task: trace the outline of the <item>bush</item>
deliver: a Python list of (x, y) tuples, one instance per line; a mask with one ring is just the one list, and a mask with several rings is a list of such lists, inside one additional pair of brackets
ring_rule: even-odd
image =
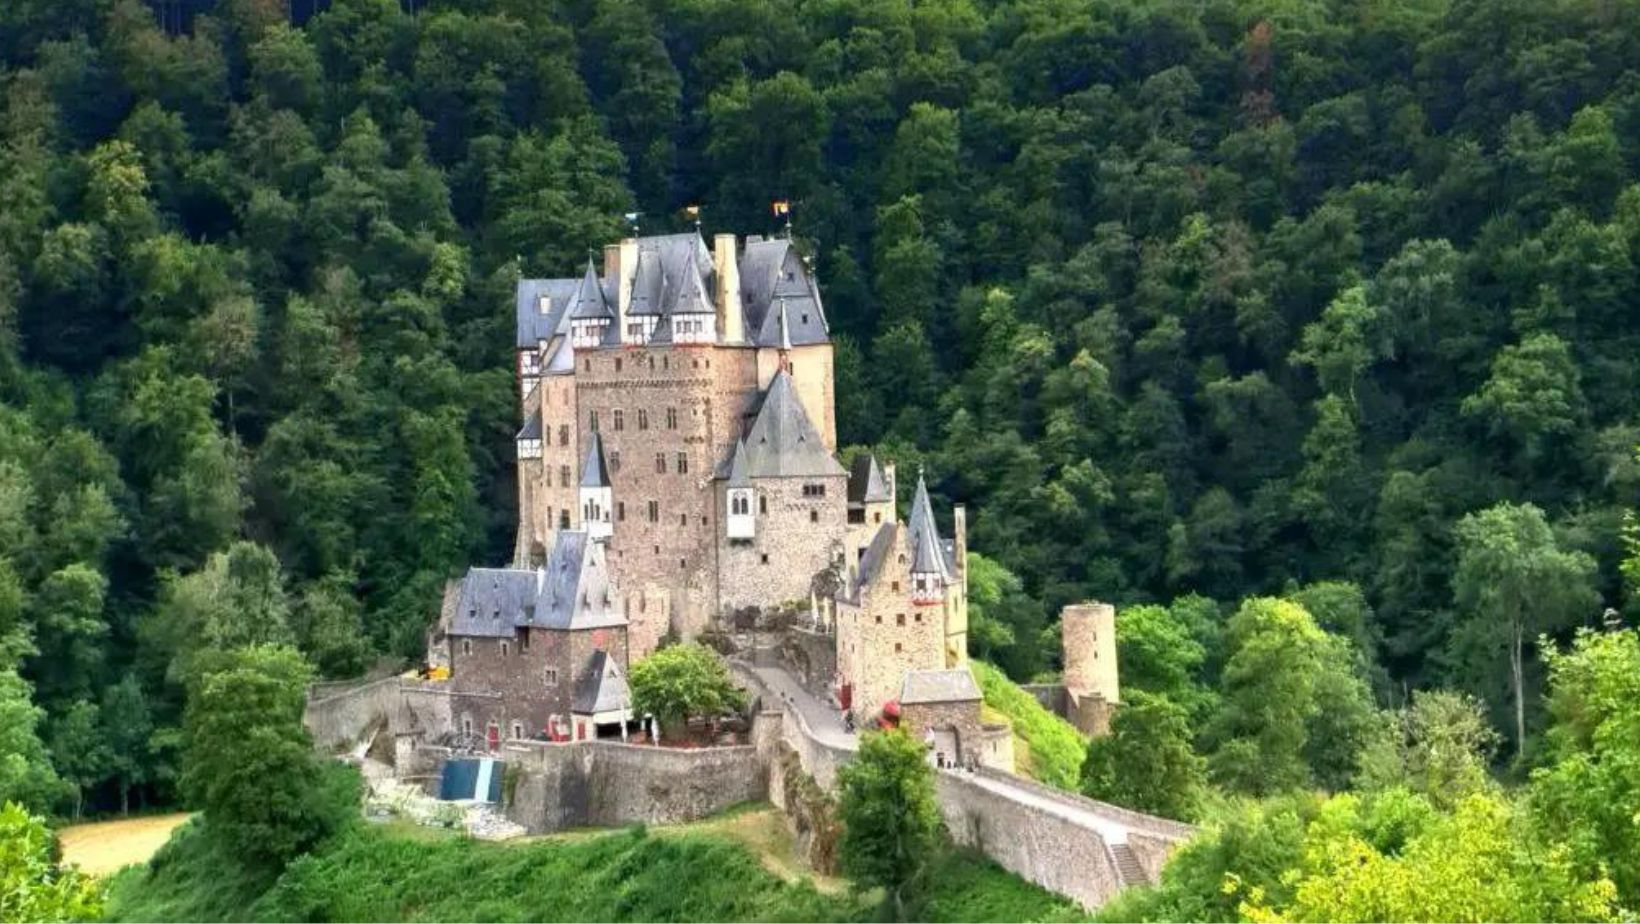
[(971, 667), (982, 689), (985, 704), (1005, 716), (1012, 725), (1016, 738), (1026, 746), (1016, 749), (1016, 761), (1020, 772), (1046, 784), (1072, 792), (1077, 791), (1088, 741), (1068, 722), (1044, 708), (1035, 698), (1008, 679), (998, 668), (973, 660)]

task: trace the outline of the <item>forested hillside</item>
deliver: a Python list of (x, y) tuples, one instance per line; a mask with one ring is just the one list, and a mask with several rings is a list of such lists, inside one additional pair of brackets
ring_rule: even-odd
[[(976, 650), (1021, 679), (1055, 666), (1050, 613), (1076, 597), (1167, 604), (1200, 638), (1242, 632), (1219, 616), (1254, 594), (1299, 594), (1324, 628), (1350, 635), (1358, 673), (1395, 704), (1414, 686), (1459, 685), (1484, 697), (1500, 730), (1538, 723), (1536, 634), (1596, 623), (1604, 606), (1637, 608), (1619, 585), (1623, 518), (1640, 486), (1640, 3), (1633, 0), (920, 0), (14, 0), (0, 5), (0, 792), (59, 811), (171, 794), (183, 691), (217, 651), (259, 641), (294, 642), (332, 677), (358, 672), (380, 653), (416, 653), (446, 575), (510, 552), (515, 395), (509, 346), (514, 277), (568, 274), (639, 210), (645, 231), (687, 227), (680, 209), (698, 203), (706, 231), (772, 232), (771, 199), (791, 200), (796, 235), (815, 263), (838, 346), (838, 421), (844, 443), (875, 446), (974, 511)], [(1289, 623), (1254, 604), (1244, 632)]]

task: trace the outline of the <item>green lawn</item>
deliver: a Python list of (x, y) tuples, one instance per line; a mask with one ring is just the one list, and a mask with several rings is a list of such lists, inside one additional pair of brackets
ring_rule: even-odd
[(1087, 740), (1070, 724), (1045, 708), (1030, 694), (1011, 681), (997, 667), (974, 660), (970, 664), (983, 692), (985, 706), (1003, 715), (1013, 726), (1015, 737), (1016, 763), (1018, 771), (1043, 783), (1071, 791), (1077, 791), (1082, 764), (1087, 748)]

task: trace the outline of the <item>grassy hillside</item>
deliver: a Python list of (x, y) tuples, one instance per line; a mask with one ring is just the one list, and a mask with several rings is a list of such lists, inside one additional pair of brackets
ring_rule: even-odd
[(1077, 789), (1087, 745), (1086, 739), (1070, 724), (1047, 710), (1030, 694), (1011, 681), (997, 667), (975, 660), (971, 665), (983, 692), (985, 705), (1006, 717), (1014, 727), (1017, 770), (1044, 783), (1072, 791)]
[[(642, 828), (508, 844), (486, 843), (420, 829), (358, 825), (318, 853), (298, 859), (274, 882), (225, 868), (224, 855), (201, 825), (189, 825), (145, 868), (128, 869), (112, 883), (109, 917), (119, 921), (212, 920), (303, 921), (329, 920), (742, 921), (863, 921), (878, 917), (879, 895), (848, 890), (821, 890), (805, 879), (771, 871), (738, 830), (714, 820), (694, 826), (652, 830)], [(1083, 917), (1074, 906), (970, 854), (951, 852), (938, 858), (929, 880), (934, 885), (917, 917), (930, 921), (1075, 920)]]

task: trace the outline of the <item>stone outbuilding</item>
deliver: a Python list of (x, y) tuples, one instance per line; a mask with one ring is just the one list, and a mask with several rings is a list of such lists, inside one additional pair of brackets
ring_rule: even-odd
[(937, 766), (964, 766), (979, 762), (982, 737), (981, 716), (982, 694), (970, 670), (966, 666), (950, 669), (909, 671), (904, 675), (899, 700), (901, 725), (913, 738), (924, 741), (930, 747), (930, 760)]

